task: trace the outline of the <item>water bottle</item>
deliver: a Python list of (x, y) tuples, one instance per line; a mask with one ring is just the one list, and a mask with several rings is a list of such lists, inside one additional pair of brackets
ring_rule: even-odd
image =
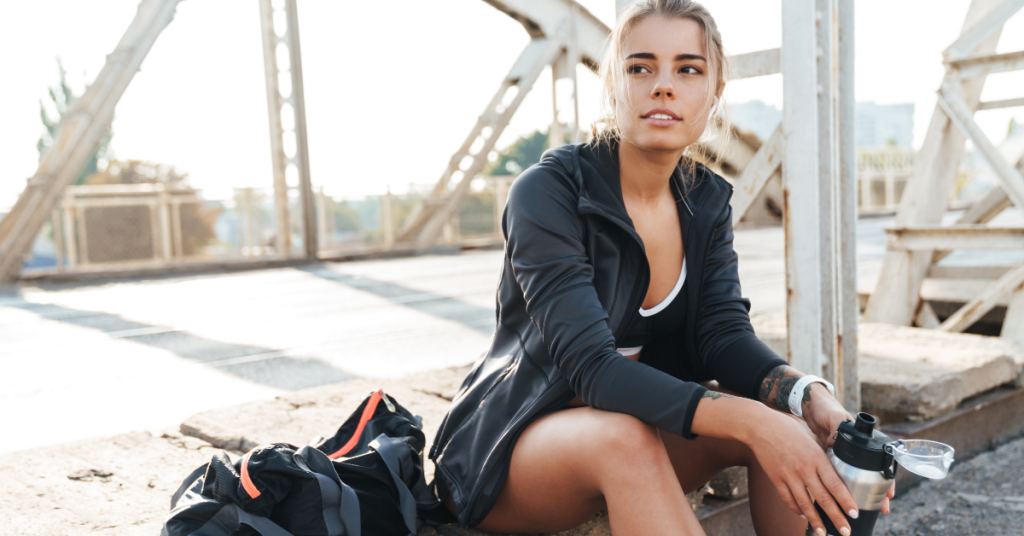
[[(874, 429), (877, 422), (873, 416), (862, 412), (857, 415), (856, 422), (847, 420), (840, 424), (834, 445), (828, 452), (828, 457), (833, 467), (850, 492), (858, 508), (858, 519), (847, 518), (851, 531), (851, 536), (871, 536), (886, 495), (895, 477), (898, 464), (916, 474), (933, 479), (945, 478), (953, 459), (954, 448), (937, 442), (922, 440), (903, 440), (895, 441), (880, 431)], [(829, 536), (842, 536), (819, 505), (814, 504)]]

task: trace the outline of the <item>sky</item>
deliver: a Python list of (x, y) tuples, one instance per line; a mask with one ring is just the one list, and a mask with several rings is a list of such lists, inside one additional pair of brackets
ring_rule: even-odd
[[(410, 183), (434, 184), (529, 39), (521, 25), (480, 0), (361, 0), (298, 0), (307, 115), (311, 175), (314, 185), (339, 198), (405, 191)], [(209, 198), (229, 198), (234, 187), (271, 187), (271, 163), (258, 8), (254, 0), (184, 0), (174, 20), (161, 35), (117, 106), (112, 147), (116, 157), (172, 164), (189, 173), (191, 182)], [(0, 52), (5, 74), (0, 92), (0, 208), (12, 205), (39, 161), (35, 145), (43, 129), (39, 117), (39, 103), (58, 79), (55, 57), (61, 58), (77, 93), (96, 75), (136, 12), (137, 0), (36, 0), (6, 5)], [(935, 105), (935, 94), (942, 77), (941, 51), (958, 36), (969, 0), (856, 0), (856, 100), (915, 104), (915, 146), (920, 146)], [(777, 47), (781, 44), (781, 0), (705, 0), (705, 4), (717, 20), (728, 53), (735, 54)], [(543, 74), (498, 142), (498, 148), (551, 123), (551, 75)], [(781, 75), (734, 82), (727, 89), (726, 102), (760, 100), (782, 108)], [(1024, 124), (1024, 108), (979, 112), (976, 119), (994, 143), (1002, 142), (1011, 117)], [(595, 76), (579, 66), (581, 124), (587, 125), (598, 116), (599, 89)], [(982, 100), (1022, 97), (1024, 72), (990, 76)], [(1005, 26), (998, 53), (1024, 49), (1024, 13), (1019, 13)], [(615, 0), (579, 0), (607, 25), (613, 22)]]

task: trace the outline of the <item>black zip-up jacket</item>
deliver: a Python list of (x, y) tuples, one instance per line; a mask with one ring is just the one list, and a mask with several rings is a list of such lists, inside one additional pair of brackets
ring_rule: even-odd
[(621, 356), (615, 346), (635, 322), (648, 288), (650, 272), (643, 244), (625, 209), (620, 189), (616, 146), (590, 144), (555, 148), (513, 182), (503, 217), (506, 251), (497, 294), (497, 324), (491, 346), (466, 378), (441, 425), (429, 455), (436, 465), (436, 491), (441, 499), (450, 492), (460, 523), (467, 527), (479, 525), (494, 505), (505, 480), (514, 443), (527, 425), (539, 417), (562, 408), (577, 395), (593, 408), (628, 414), (674, 434), (693, 439), (690, 427), (698, 402), (706, 389), (695, 382), (717, 379), (722, 386), (756, 400), (760, 382), (776, 366), (787, 364), (756, 338), (748, 318), (749, 301), (741, 297), (729, 202), (733, 188), (723, 179), (698, 164), (693, 176), (679, 167), (671, 178), (677, 195), (687, 266), (686, 321), (679, 331), (644, 345), (642, 361), (672, 363), (665, 371)]

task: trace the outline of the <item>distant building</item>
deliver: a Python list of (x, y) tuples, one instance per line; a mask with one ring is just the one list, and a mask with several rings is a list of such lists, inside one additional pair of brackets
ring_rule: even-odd
[(737, 128), (744, 131), (750, 131), (757, 135), (762, 141), (768, 138), (782, 120), (782, 112), (774, 106), (755, 99), (754, 101), (730, 105), (730, 119)]
[[(873, 102), (861, 102), (856, 104), (855, 127), (855, 142), (857, 147), (868, 148), (890, 146), (909, 148), (913, 145), (913, 124), (914, 104), (879, 105)], [(763, 140), (767, 139), (781, 121), (783, 112), (774, 106), (755, 99), (750, 102), (735, 104), (730, 107), (731, 121), (741, 130), (751, 131)]]

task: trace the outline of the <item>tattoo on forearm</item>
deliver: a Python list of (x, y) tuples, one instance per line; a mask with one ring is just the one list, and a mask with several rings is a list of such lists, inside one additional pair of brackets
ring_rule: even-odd
[(806, 403), (810, 402), (811, 398), (811, 388), (812, 384), (809, 384), (804, 387), (802, 398), (802, 403)]
[[(788, 399), (794, 385), (803, 374), (788, 365), (780, 365), (771, 371), (762, 382), (759, 393), (760, 400), (767, 405), (784, 412), (789, 412)], [(810, 391), (808, 387), (803, 394), (803, 401), (808, 401), (810, 397)]]
[(723, 393), (715, 391), (709, 390), (704, 392), (701, 398), (709, 398), (713, 400), (716, 400), (723, 397), (728, 398), (736, 398), (736, 397)]

